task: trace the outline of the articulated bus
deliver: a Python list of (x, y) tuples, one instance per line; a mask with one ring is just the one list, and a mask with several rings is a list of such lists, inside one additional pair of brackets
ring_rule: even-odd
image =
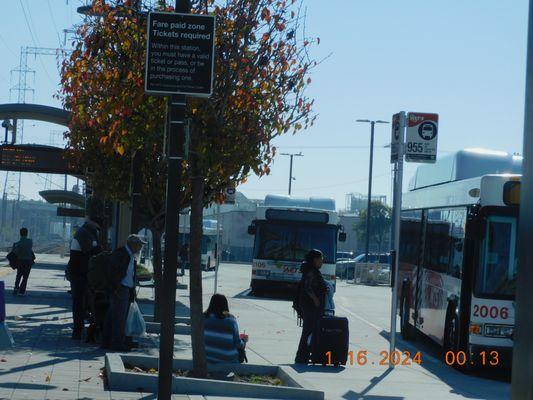
[(410, 184), (410, 191), (403, 196), (401, 220), (398, 304), (402, 337), (410, 340), (415, 332), (420, 332), (442, 346), (445, 363), (456, 367), (487, 366), (510, 367), (513, 343), (514, 307), (517, 265), (516, 243), (520, 194), (521, 158), (506, 153), (475, 149), (461, 151), (434, 164), (419, 167)]
[(345, 240), (346, 236), (339, 224), (339, 217), (335, 210), (335, 203), (333, 199), (321, 198), (292, 198), (288, 196), (267, 195), (263, 206), (257, 207), (257, 216), (248, 229), (249, 233), (255, 235), (251, 282), (252, 294), (259, 294), (265, 291), (282, 287), (294, 288), (301, 277), (299, 270), (300, 265), (308, 251), (312, 249), (320, 249), (324, 254), (324, 263), (320, 271), (325, 279), (335, 283), (337, 238), (341, 241)]

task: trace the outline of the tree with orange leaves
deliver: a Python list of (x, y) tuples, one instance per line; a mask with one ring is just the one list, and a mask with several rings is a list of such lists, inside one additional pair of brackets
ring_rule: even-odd
[[(317, 63), (310, 58), (308, 51), (310, 45), (319, 40), (304, 37), (300, 0), (222, 0), (192, 0), (192, 13), (203, 14), (208, 13), (216, 16), (214, 93), (209, 99), (189, 98), (186, 115), (189, 122), (191, 137), (189, 161), (184, 163), (182, 208), (191, 206), (191, 221), (200, 221), (191, 227), (191, 235), (201, 235), (201, 214), (204, 206), (214, 201), (223, 201), (222, 190), (230, 184), (244, 183), (251, 172), (261, 176), (267, 174), (276, 150), (270, 143), (277, 136), (291, 132), (295, 133), (312, 125), (315, 117), (312, 112), (313, 101), (305, 95), (305, 90), (311, 82), (310, 71)], [(146, 54), (146, 14), (152, 2), (93, 0), (92, 13), (78, 29), (73, 52), (63, 63), (61, 96), (65, 107), (71, 111), (70, 131), (66, 135), (71, 156), (80, 166), (92, 168), (93, 173), (90, 177), (95, 193), (107, 198), (128, 201), (132, 157), (141, 153), (142, 207), (146, 221), (154, 236), (154, 266), (156, 289), (160, 282), (161, 264), (160, 238), (163, 230), (166, 165), (163, 151), (166, 98), (147, 96), (144, 92), (144, 66)], [(199, 264), (200, 249), (191, 247), (191, 317), (193, 325), (193, 354), (203, 353), (203, 334), (198, 323), (202, 309), (201, 273)], [(200, 376), (205, 374), (205, 358), (195, 361), (195, 370)], [(164, 0), (158, 0), (157, 10), (171, 10)]]

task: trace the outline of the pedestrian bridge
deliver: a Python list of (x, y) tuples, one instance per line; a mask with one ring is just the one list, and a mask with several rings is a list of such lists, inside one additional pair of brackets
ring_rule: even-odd
[(64, 126), (68, 126), (70, 119), (70, 112), (63, 109), (44, 105), (21, 103), (10, 103), (6, 104), (0, 104), (0, 120), (12, 119), (27, 120), (37, 120), (56, 124)]

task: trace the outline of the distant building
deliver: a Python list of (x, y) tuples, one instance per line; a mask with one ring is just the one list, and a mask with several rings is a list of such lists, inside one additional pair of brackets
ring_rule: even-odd
[[(254, 236), (248, 234), (248, 227), (255, 218), (257, 205), (262, 204), (263, 200), (248, 199), (243, 193), (236, 192), (235, 204), (222, 204), (220, 207), (220, 217), (222, 230), (221, 239), (222, 250), (226, 252), (221, 260), (233, 262), (251, 262), (254, 242)], [(217, 219), (217, 205), (212, 205), (204, 210), (204, 219)]]
[[(358, 193), (347, 193), (346, 196), (346, 204), (345, 209), (346, 213), (359, 214), (362, 210), (366, 210), (367, 207), (368, 197), (369, 196)], [(374, 195), (371, 197), (371, 201), (378, 201), (386, 205), (387, 197), (383, 195)]]

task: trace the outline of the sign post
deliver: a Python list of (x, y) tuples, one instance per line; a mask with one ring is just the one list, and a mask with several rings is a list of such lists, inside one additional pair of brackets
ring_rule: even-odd
[[(218, 283), (218, 275), (220, 260), (222, 254), (221, 247), (221, 242), (220, 231), (221, 227), (220, 216), (220, 204), (217, 204), (217, 228), (216, 247), (215, 270), (214, 289), (214, 293), (218, 292), (217, 291)], [(225, 199), (224, 204), (235, 204), (236, 190), (234, 187), (229, 187), (225, 189)]]
[(393, 247), (391, 258), (393, 264), (392, 275), (391, 325), (390, 336), (389, 366), (394, 368), (393, 358), (392, 354), (395, 350), (396, 336), (397, 307), (398, 296), (400, 256), (399, 250), (400, 246), (400, 238), (404, 156), (405, 154), (405, 162), (430, 163), (436, 163), (438, 135), (438, 114), (422, 113), (411, 113), (400, 112), (393, 116), (391, 144), (391, 163), (395, 164), (394, 184), (393, 217), (391, 232)]
[(172, 380), (174, 344), (174, 329), (178, 251), (180, 193), (182, 168), (182, 161), (185, 157), (185, 127), (186, 95), (205, 97), (212, 95), (214, 59), (215, 18), (211, 16), (190, 14), (190, 0), (176, 0), (175, 5), (176, 13), (156, 12), (149, 13), (147, 29), (147, 55), (145, 73), (145, 93), (153, 95), (170, 95), (167, 107), (167, 119), (165, 139), (165, 146), (168, 165), (165, 218), (165, 235), (166, 239), (164, 255), (163, 290), (161, 308), (161, 327), (158, 384), (158, 400), (170, 400), (172, 393)]
[(394, 186), (393, 209), (392, 231), (393, 247), (391, 258), (394, 268), (391, 268), (392, 276), (391, 326), (390, 331), (390, 337), (389, 366), (394, 368), (393, 358), (392, 355), (395, 349), (396, 338), (397, 304), (399, 265), (399, 252), (401, 203), (403, 180), (403, 164), (404, 144), (406, 117), (405, 112), (401, 112), (393, 116), (391, 151), (391, 162), (395, 163), (394, 174)]

